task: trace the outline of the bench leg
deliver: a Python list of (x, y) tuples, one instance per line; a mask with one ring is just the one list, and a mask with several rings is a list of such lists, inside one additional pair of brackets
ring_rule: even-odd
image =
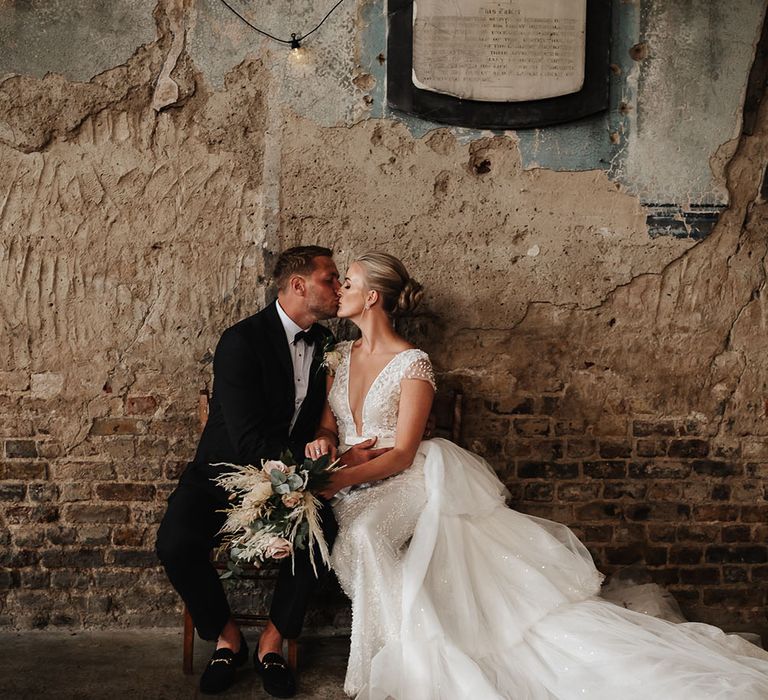
[(185, 604), (183, 615), (183, 673), (190, 676), (193, 672), (193, 664), (194, 636), (195, 632), (193, 622), (190, 614)]
[(297, 639), (291, 639), (287, 641), (288, 651), (288, 655), (287, 662), (290, 669), (295, 675), (298, 663), (298, 654)]

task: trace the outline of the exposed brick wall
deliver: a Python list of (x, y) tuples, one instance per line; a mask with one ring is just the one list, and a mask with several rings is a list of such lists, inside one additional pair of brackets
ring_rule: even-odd
[(707, 423), (692, 417), (606, 416), (596, 426), (561, 414), (558, 395), (518, 398), (500, 404), (476, 398), (467, 402), (464, 440), (474, 450), (483, 454), (501, 471), (510, 490), (513, 507), (527, 513), (568, 523), (590, 550), (600, 570), (609, 575), (621, 570), (639, 582), (651, 580), (669, 588), (690, 618), (764, 630), (768, 567), (768, 492), (764, 479), (768, 472), (768, 438), (745, 437), (725, 442), (707, 436)]
[[(760, 630), (765, 628), (764, 606), (768, 581), (768, 504), (763, 478), (768, 471), (768, 439), (746, 437), (726, 443), (708, 437), (706, 423), (691, 417), (605, 416), (593, 424), (563, 413), (558, 395), (516, 397), (498, 403), (468, 395), (464, 412), (464, 445), (488, 458), (507, 483), (516, 510), (569, 524), (588, 547), (604, 574), (627, 570), (636, 580), (652, 580), (670, 588), (690, 618)], [(124, 415), (94, 419), (88, 437), (67, 455), (49, 435), (35, 429), (39, 410), (47, 410), (29, 400), (29, 390), (5, 387), (2, 401), (16, 409), (3, 424), (0, 493), (4, 515), (0, 531), (3, 548), (0, 563), (1, 625), (24, 627), (178, 624), (179, 604), (154, 556), (154, 535), (168, 495), (196, 443), (195, 391), (190, 390), (185, 413), (158, 412), (162, 396), (125, 396), (117, 404)], [(345, 607), (332, 592), (323, 598), (326, 609), (312, 612), (310, 626), (346, 625)], [(264, 591), (241, 593), (243, 600), (263, 603)]]
[(173, 410), (161, 396), (123, 396), (113, 405), (122, 415), (94, 418), (88, 436), (68, 453), (42, 427), (53, 407), (34, 398), (29, 382), (18, 381), (0, 387), (3, 412), (0, 424), (0, 499), (3, 515), (0, 521), (0, 625), (22, 627), (178, 624), (178, 599), (170, 588), (153, 552), (156, 527), (165, 509), (165, 500), (196, 443), (195, 390), (189, 390), (189, 404)]

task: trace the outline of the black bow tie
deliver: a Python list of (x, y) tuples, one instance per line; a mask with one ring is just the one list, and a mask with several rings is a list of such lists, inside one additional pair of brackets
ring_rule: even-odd
[(316, 339), (316, 335), (311, 327), (308, 331), (300, 331), (294, 336), (293, 343), (294, 345), (302, 340), (308, 345), (313, 345)]

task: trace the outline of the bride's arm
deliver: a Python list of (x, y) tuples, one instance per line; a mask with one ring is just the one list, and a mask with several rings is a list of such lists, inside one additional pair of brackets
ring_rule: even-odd
[(399, 403), (395, 443), (394, 448), (362, 465), (348, 467), (334, 473), (327, 489), (322, 492), (322, 496), (329, 497), (342, 488), (358, 484), (380, 480), (401, 472), (412, 464), (423, 436), (434, 396), (434, 390), (429, 382), (419, 379), (404, 379), (401, 383), (401, 393)]

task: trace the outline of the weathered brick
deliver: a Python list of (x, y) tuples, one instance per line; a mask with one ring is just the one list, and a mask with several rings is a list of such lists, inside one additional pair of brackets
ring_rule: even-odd
[(102, 567), (104, 563), (104, 554), (103, 550), (82, 548), (78, 549), (66, 549), (57, 549), (43, 551), (41, 556), (42, 564), (48, 568), (71, 568), (76, 569)]
[(38, 552), (31, 550), (19, 549), (11, 550), (5, 549), (0, 551), (0, 567), (19, 568), (34, 566), (39, 560), (39, 556)]
[(703, 601), (705, 605), (714, 605), (739, 608), (750, 607), (762, 607), (765, 602), (765, 590), (749, 587), (744, 588), (720, 589), (705, 589), (703, 592)]
[(518, 435), (525, 436), (543, 436), (549, 434), (550, 424), (549, 419), (543, 418), (519, 418), (514, 420), (514, 428)]
[(602, 520), (611, 520), (621, 518), (622, 506), (616, 503), (610, 502), (594, 502), (576, 508), (576, 516), (579, 521)]
[(676, 479), (682, 479), (686, 478), (690, 475), (692, 468), (690, 464), (685, 463), (678, 461), (648, 461), (646, 462), (630, 462), (628, 470), (629, 476), (633, 478)]
[(45, 523), (54, 522), (59, 518), (58, 508), (48, 505), (39, 505), (31, 506), (16, 505), (5, 508), (6, 522), (12, 524)]
[(105, 505), (83, 504), (73, 504), (65, 507), (64, 512), (64, 518), (67, 522), (78, 523), (123, 523), (128, 522), (129, 514), (128, 506), (123, 505)]
[(578, 477), (578, 464), (572, 463), (557, 463), (530, 461), (523, 461), (518, 464), (517, 471), (518, 478), (547, 478), (566, 479)]
[(681, 583), (685, 584), (701, 586), (702, 585), (715, 585), (721, 583), (721, 574), (719, 568), (713, 567), (699, 567), (691, 569), (680, 569), (680, 579)]
[(634, 564), (643, 561), (645, 553), (643, 544), (639, 543), (619, 547), (605, 547), (605, 554), (607, 561), (612, 564), (627, 565)]
[(563, 446), (561, 440), (541, 439), (534, 439), (529, 441), (531, 455), (538, 459), (549, 461), (560, 460), (563, 456)]
[(127, 568), (134, 567), (142, 568), (155, 566), (159, 566), (160, 564), (154, 551), (149, 551), (125, 549), (112, 550), (111, 557), (114, 565)]
[(731, 546), (710, 546), (706, 552), (706, 561), (709, 563), (763, 563), (768, 562), (768, 547), (764, 545), (733, 545)]
[(768, 460), (768, 438), (748, 438), (743, 440), (742, 445), (742, 455), (745, 460), (755, 461)]
[(704, 549), (699, 547), (679, 546), (672, 546), (669, 551), (669, 562), (675, 564), (692, 565), (701, 563), (704, 555)]
[(0, 486), (0, 501), (10, 502), (17, 501), (23, 501), (26, 494), (26, 486), (22, 484), (6, 483), (2, 483)]
[(38, 456), (45, 459), (55, 459), (60, 457), (63, 453), (63, 449), (60, 444), (51, 440), (46, 441), (37, 442)]
[(575, 436), (582, 437), (586, 431), (586, 423), (582, 420), (560, 420), (555, 423), (555, 435), (560, 436)]
[(47, 502), (56, 501), (58, 497), (58, 488), (56, 484), (48, 483), (47, 482), (41, 483), (33, 483), (28, 486), (28, 497), (31, 502)]
[(593, 428), (595, 435), (602, 436), (626, 436), (628, 432), (629, 426), (628, 420), (625, 416), (619, 415), (612, 415), (603, 413), (594, 425)]
[(38, 452), (36, 442), (32, 440), (5, 440), (5, 455), (7, 459), (24, 458), (35, 458), (38, 456)]
[(628, 503), (625, 507), (625, 511), (626, 515), (629, 520), (642, 521), (651, 520), (674, 521), (685, 520), (690, 517), (690, 506), (686, 504), (671, 502), (658, 502), (654, 503), (640, 504), (633, 505)]
[(752, 529), (747, 525), (729, 525), (724, 527), (722, 532), (723, 542), (749, 542), (752, 538)]
[(657, 482), (652, 483), (647, 493), (648, 500), (653, 501), (673, 500), (674, 501), (681, 500), (683, 492), (683, 484), (679, 482)]
[(50, 574), (49, 572), (37, 569), (28, 569), (19, 572), (20, 578), (20, 583), (19, 587), (23, 589), (47, 589), (50, 585)]
[(632, 424), (632, 434), (637, 437), (656, 436), (674, 436), (676, 432), (675, 426), (673, 421), (667, 421), (635, 420)]
[[(531, 441), (526, 439), (513, 438), (506, 442), (503, 452), (509, 457), (529, 457), (532, 453)], [(181, 463), (183, 468), (187, 463)]]
[(731, 566), (724, 566), (722, 574), (723, 582), (726, 583), (747, 583), (749, 580), (749, 571), (747, 567)]
[(698, 474), (721, 477), (738, 475), (743, 473), (743, 467), (740, 465), (721, 461), (709, 460), (693, 460), (692, 465), (694, 472)]
[(124, 527), (115, 527), (112, 534), (112, 543), (118, 546), (142, 546), (147, 528), (141, 527), (126, 526)]
[(90, 577), (88, 573), (77, 572), (70, 569), (57, 569), (50, 571), (50, 584), (52, 589), (77, 590), (89, 589), (90, 584)]
[(58, 526), (47, 528), (45, 535), (46, 539), (52, 544), (57, 545), (68, 545), (72, 544), (77, 540), (78, 530), (72, 527)]
[(551, 416), (557, 413), (560, 406), (561, 398), (560, 396), (541, 396), (540, 412), (541, 414)]
[(110, 543), (112, 534), (112, 530), (111, 526), (103, 524), (94, 524), (92, 525), (82, 525), (77, 528), (77, 541), (84, 545), (96, 546), (97, 545), (106, 545)]
[(676, 538), (676, 529), (674, 525), (666, 524), (653, 524), (648, 526), (648, 534), (649, 540), (659, 542), (674, 542)]
[(544, 501), (550, 501), (553, 499), (554, 491), (554, 485), (547, 483), (530, 483), (525, 485), (524, 494), (525, 500)]
[(608, 499), (620, 499), (624, 498), (637, 499), (644, 499), (648, 488), (647, 484), (635, 482), (605, 482), (603, 490), (603, 498)]
[(95, 488), (97, 496), (102, 500), (115, 501), (145, 501), (150, 500), (154, 497), (155, 491), (155, 486), (148, 484), (126, 483), (98, 483)]
[(587, 461), (583, 463), (583, 472), (585, 477), (605, 479), (613, 479), (625, 477), (627, 473), (627, 462), (616, 460), (602, 460), (600, 461)]
[(613, 526), (609, 525), (588, 525), (583, 528), (583, 540), (590, 543), (599, 542), (610, 542), (613, 538)]
[(571, 437), (567, 439), (566, 446), (566, 453), (569, 458), (581, 458), (593, 456), (597, 450), (597, 441), (592, 438), (587, 438)]
[(600, 457), (607, 459), (627, 458), (631, 456), (632, 452), (632, 446), (631, 442), (625, 439), (607, 439), (605, 438), (600, 441), (599, 450)]
[(596, 499), (599, 495), (602, 487), (601, 483), (561, 483), (557, 485), (557, 496), (559, 500), (564, 501), (582, 502)]
[(690, 542), (703, 543), (711, 543), (716, 541), (720, 530), (719, 526), (696, 523), (689, 525), (678, 525), (676, 528), (676, 538), (678, 542), (686, 543)]
[(678, 439), (670, 441), (668, 453), (670, 457), (687, 458), (706, 457), (709, 452), (709, 445), (708, 441), (699, 439)]
[(712, 500), (717, 501), (725, 501), (731, 499), (731, 487), (726, 484), (718, 484), (714, 486), (713, 485), (710, 496)]
[[(744, 505), (746, 506), (741, 506), (740, 510), (741, 520), (744, 522), (753, 522), (764, 523), (768, 522), (768, 505), (760, 505), (750, 506)], [(737, 518), (728, 518), (729, 519), (734, 520)]]
[(533, 414), (534, 408), (534, 399), (531, 397), (510, 397), (491, 402), (488, 407), (493, 412), (499, 414), (522, 415), (528, 415)]
[(635, 449), (639, 457), (662, 457), (667, 455), (668, 447), (667, 441), (648, 438), (643, 438), (636, 441)]
[(647, 547), (645, 551), (645, 561), (650, 566), (665, 566), (668, 562), (668, 549), (665, 547), (656, 546), (658, 547)]
[(745, 465), (745, 472), (747, 477), (754, 478), (768, 479), (768, 462), (750, 462)]
[(101, 446), (100, 455), (111, 460), (120, 461), (124, 461), (133, 459), (137, 453), (136, 437), (114, 436), (101, 440)]
[(157, 401), (155, 397), (150, 395), (145, 396), (130, 396), (125, 398), (124, 411), (127, 416), (139, 415), (152, 415), (157, 407)]
[(74, 501), (78, 501), (89, 500), (91, 497), (91, 483), (78, 483), (66, 482), (61, 484), (59, 498), (61, 502)]
[(678, 568), (670, 567), (664, 568), (654, 568), (649, 570), (652, 581), (657, 584), (666, 587), (680, 582), (680, 571)]
[(47, 462), (41, 461), (6, 461), (0, 463), (0, 480), (15, 480), (28, 481), (38, 479), (46, 479), (48, 472), (48, 466)]
[(726, 504), (718, 504), (716, 505), (707, 505), (695, 506), (693, 513), (694, 520), (704, 522), (733, 521), (738, 519), (739, 515), (739, 507)]
[(113, 479), (115, 474), (113, 464), (96, 461), (68, 461), (55, 463), (52, 467), (52, 478), (63, 481), (70, 481), (70, 480), (87, 483), (92, 481)]
[(146, 432), (146, 425), (144, 421), (134, 418), (120, 417), (114, 418), (97, 418), (93, 421), (89, 435), (98, 436), (127, 435), (139, 435)]

